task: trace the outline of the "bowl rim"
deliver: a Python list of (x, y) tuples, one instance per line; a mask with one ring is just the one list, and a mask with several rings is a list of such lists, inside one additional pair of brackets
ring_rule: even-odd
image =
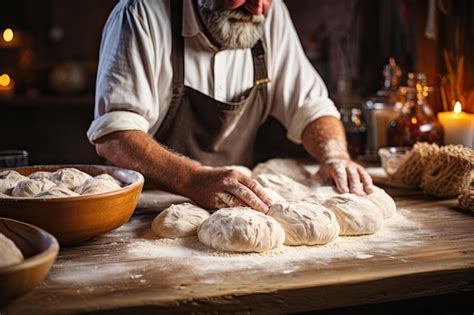
[(144, 176), (139, 172), (134, 170), (114, 166), (94, 164), (50, 164), (46, 165), (34, 165), (0, 169), (0, 171), (6, 171), (11, 170), (15, 171), (23, 169), (38, 168), (38, 172), (43, 168), (55, 168), (59, 169), (64, 168), (91, 168), (95, 167), (131, 172), (139, 178), (136, 182), (130, 184), (119, 189), (107, 192), (87, 195), (72, 196), (64, 197), (49, 197), (45, 198), (37, 197), (13, 197), (9, 196), (0, 198), (0, 202), (19, 202), (26, 201), (51, 202), (59, 202), (76, 201), (92, 199), (96, 199), (102, 197), (106, 197), (124, 193), (126, 191), (133, 190), (138, 186), (142, 186), (145, 180)]
[(0, 274), (4, 274), (14, 272), (25, 269), (31, 268), (31, 267), (45, 263), (49, 260), (51, 255), (54, 257), (53, 260), (55, 259), (60, 249), (58, 241), (53, 235), (45, 230), (34, 225), (17, 220), (12, 219), (4, 217), (0, 217), (0, 220), (13, 222), (19, 224), (38, 230), (43, 233), (48, 237), (51, 242), (50, 246), (45, 250), (40, 253), (30, 257), (26, 258), (19, 263), (11, 265), (4, 267), (0, 267)]

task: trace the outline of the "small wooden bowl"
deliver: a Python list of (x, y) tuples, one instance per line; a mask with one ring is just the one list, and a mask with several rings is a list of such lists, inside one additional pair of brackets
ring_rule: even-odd
[(105, 233), (119, 227), (129, 220), (135, 208), (144, 183), (144, 177), (139, 173), (134, 171), (116, 167), (97, 165), (53, 165), (49, 166), (36, 166), (11, 168), (24, 176), (39, 171), (48, 171), (53, 172), (59, 169), (73, 167), (94, 176), (104, 173), (107, 173), (127, 185), (118, 190), (105, 193), (72, 197), (54, 198), (10, 198), (0, 199), (0, 216), (11, 218), (38, 226), (53, 234), (62, 245), (77, 243)]
[(0, 267), (0, 306), (23, 295), (31, 290), (43, 280), (46, 276), (58, 254), (59, 248), (57, 240), (50, 234), (41, 229), (29, 224), (5, 218), (0, 218), (0, 232), (13, 241), (21, 251), (25, 259), (21, 263), (5, 267)]

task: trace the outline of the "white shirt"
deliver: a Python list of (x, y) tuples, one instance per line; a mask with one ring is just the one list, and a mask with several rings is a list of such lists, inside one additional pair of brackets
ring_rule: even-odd
[[(151, 135), (155, 134), (167, 113), (170, 104), (172, 85), (170, 0), (121, 0), (112, 11), (104, 28), (97, 77), (95, 103), (95, 117), (87, 133), (89, 139), (92, 143), (99, 138), (116, 131), (133, 130), (141, 130)], [(341, 118), (334, 104), (328, 97), (328, 93), (324, 83), (307, 59), (302, 48), (286, 7), (281, 0), (274, 0), (266, 19), (263, 41), (266, 52), (267, 71), (271, 81), (267, 86), (268, 91), (267, 106), (271, 106), (270, 114), (286, 126), (288, 138), (296, 143), (301, 143), (301, 134), (308, 124), (319, 117), (326, 116)], [(223, 102), (238, 101), (254, 84), (252, 55), (250, 49), (228, 50), (218, 50), (204, 35), (199, 17), (193, 7), (192, 0), (184, 0), (182, 34), (185, 39), (185, 85)]]

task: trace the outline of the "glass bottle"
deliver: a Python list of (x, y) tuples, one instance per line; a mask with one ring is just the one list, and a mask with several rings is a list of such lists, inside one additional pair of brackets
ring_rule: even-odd
[(401, 113), (397, 118), (390, 121), (387, 131), (388, 146), (411, 146), (418, 142), (423, 142), (443, 144), (443, 129), (426, 100), (428, 93), (428, 88), (426, 85), (426, 77), (424, 73), (414, 74), (409, 72), (407, 86), (401, 89), (402, 94), (406, 95), (406, 101), (403, 106)]
[(342, 122), (344, 126), (345, 130), (349, 153), (352, 159), (356, 159), (359, 155), (364, 153), (366, 143), (367, 133), (366, 127), (364, 122), (362, 118), (362, 112), (360, 108), (341, 108), (340, 111), (342, 118)]

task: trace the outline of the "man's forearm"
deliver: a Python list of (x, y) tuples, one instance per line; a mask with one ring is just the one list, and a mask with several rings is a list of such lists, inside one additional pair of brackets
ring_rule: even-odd
[(351, 160), (347, 150), (347, 144), (343, 127), (340, 121), (333, 117), (322, 117), (310, 123), (303, 131), (302, 138), (303, 145), (308, 153), (320, 162), (324, 163), (331, 160), (338, 159)]
[(136, 170), (140, 172), (149, 180), (160, 188), (177, 193), (183, 194), (185, 185), (188, 182), (190, 173), (194, 170), (200, 167), (200, 164), (187, 158), (178, 155), (171, 152), (159, 144), (147, 134), (141, 131), (132, 130), (113, 133), (105, 136), (96, 141), (96, 149), (98, 154), (115, 164), (115, 165)]

